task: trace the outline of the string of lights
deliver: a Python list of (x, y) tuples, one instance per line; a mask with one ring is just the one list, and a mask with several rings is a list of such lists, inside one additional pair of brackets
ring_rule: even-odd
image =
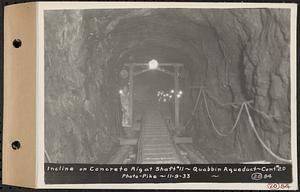
[(183, 93), (183, 91), (179, 90), (177, 94), (175, 92), (172, 88), (171, 90), (165, 91), (166, 90), (161, 90), (157, 91), (157, 94), (158, 102), (170, 102), (174, 97), (181, 98)]

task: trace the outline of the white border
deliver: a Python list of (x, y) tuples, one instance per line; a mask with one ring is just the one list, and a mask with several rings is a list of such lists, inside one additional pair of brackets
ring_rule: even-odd
[(183, 2), (37, 2), (37, 63), (36, 82), (37, 90), (36, 94), (37, 98), (37, 115), (36, 119), (37, 131), (36, 137), (37, 143), (37, 180), (36, 180), (38, 188), (64, 188), (68, 189), (72, 188), (91, 189), (228, 189), (251, 190), (255, 189), (268, 190), (266, 183), (181, 183), (135, 184), (45, 184), (44, 181), (44, 96), (44, 26), (44, 10), (78, 9), (119, 9), (142, 8), (200, 8), (204, 9), (213, 8), (217, 9), (232, 8), (283, 8), (291, 10), (290, 41), (290, 65), (291, 97), (291, 137), (292, 162), (293, 183), (290, 184), (290, 190), (294, 190), (298, 189), (297, 169), (297, 106), (296, 93), (297, 87), (296, 83), (297, 75), (296, 67), (297, 63), (296, 58), (296, 32), (297, 4), (285, 3), (205, 3)]

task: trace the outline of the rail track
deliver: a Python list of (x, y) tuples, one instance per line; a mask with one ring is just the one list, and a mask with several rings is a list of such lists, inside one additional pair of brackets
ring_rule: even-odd
[(173, 141), (171, 135), (163, 118), (159, 111), (154, 107), (148, 107), (144, 114), (143, 125), (138, 145), (138, 158), (137, 163), (146, 164), (177, 164), (182, 163), (181, 157), (176, 148), (176, 146)]

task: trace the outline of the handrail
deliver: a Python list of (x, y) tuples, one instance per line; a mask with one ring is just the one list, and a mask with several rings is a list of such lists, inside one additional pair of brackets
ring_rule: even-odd
[[(206, 96), (206, 91), (201, 88), (199, 92), (195, 106), (198, 106), (201, 94), (203, 93), (203, 98), (201, 101), (201, 105), (199, 106), (202, 106), (202, 101), (204, 101), (207, 114), (212, 126), (217, 134), (223, 137), (231, 135), (231, 134), (236, 128), (241, 116), (243, 109), (245, 109), (248, 116), (248, 119), (251, 126), (254, 132), (256, 137), (264, 149), (272, 156), (278, 160), (282, 162), (290, 163), (293, 162), (289, 159), (286, 159), (281, 157), (276, 154), (267, 146), (259, 135), (254, 123), (251, 115), (249, 111), (249, 107), (250, 108), (268, 118), (272, 117), (256, 109), (249, 104), (253, 102), (252, 100), (248, 101), (244, 101), (241, 105), (237, 117), (233, 126), (228, 133), (228, 134), (221, 133), (216, 127), (208, 107)], [(228, 103), (224, 104), (220, 103), (217, 99), (214, 101), (218, 101), (217, 103), (223, 106), (232, 105), (238, 105), (238, 103)], [(194, 116), (195, 108), (194, 108), (191, 120)], [(190, 119), (186, 125), (190, 123)]]
[(272, 118), (277, 116), (273, 115), (269, 115), (264, 112), (254, 108), (254, 107), (249, 104), (248, 107), (252, 109), (254, 111), (260, 114), (266, 118), (268, 119), (272, 119)]
[[(202, 92), (202, 87), (199, 91), (195, 104), (193, 110), (191, 118), (185, 123), (184, 127), (187, 127), (192, 120), (194, 116), (197, 109), (198, 105)], [(201, 107), (202, 104), (202, 99), (200, 105)]]
[(219, 101), (219, 100), (206, 90), (205, 91), (206, 95), (209, 97), (215, 102), (221, 106), (225, 107), (229, 105), (235, 108), (238, 108), (238, 106), (244, 103), (253, 103), (253, 100), (244, 101), (240, 102), (235, 102), (223, 103)]
[(255, 126), (252, 118), (249, 112), (248, 105), (250, 104), (246, 104), (245, 107), (248, 117), (249, 122), (257, 138), (263, 147), (267, 152), (278, 160), (284, 162), (289, 163), (293, 162), (291, 160), (280, 157), (277, 155), (268, 147), (266, 145), (261, 138), (258, 133)]
[(141, 119), (141, 127), (140, 134), (141, 132), (139, 139), (138, 138), (137, 149), (137, 157), (136, 161), (137, 163), (141, 163), (142, 159), (143, 151), (141, 150), (142, 140), (144, 129), (144, 120), (145, 122), (144, 117), (144, 112)]
[(202, 88), (201, 90), (200, 88), (199, 93), (197, 97), (196, 102), (193, 109), (192, 115), (194, 115), (196, 111), (199, 101), (200, 98), (202, 93)]
[(216, 127), (209, 110), (208, 108), (207, 99), (206, 101), (205, 91), (204, 94), (203, 94), (205, 106), (208, 117), (212, 125), (212, 126), (218, 135), (222, 136), (223, 137), (229, 136), (236, 128), (241, 116), (241, 113), (244, 107), (245, 103), (242, 104), (238, 113), (237, 117), (233, 126), (227, 134), (224, 134), (219, 131)]
[(44, 151), (46, 158), (49, 164), (50, 162), (51, 164), (51, 159), (46, 149)]

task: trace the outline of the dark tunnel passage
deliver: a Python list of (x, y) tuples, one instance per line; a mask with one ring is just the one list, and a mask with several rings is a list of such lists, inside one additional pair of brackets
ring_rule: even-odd
[[(45, 57), (46, 84), (45, 99), (46, 134), (50, 136), (45, 139), (46, 150), (52, 162), (95, 163), (109, 163), (113, 157), (118, 158), (123, 152), (119, 149), (126, 146), (133, 157), (140, 142), (133, 144), (122, 144), (119, 138), (125, 138), (125, 143), (139, 138), (142, 128), (135, 130), (122, 126), (122, 108), (119, 91), (128, 84), (128, 67), (124, 64), (147, 63), (154, 58), (159, 63), (179, 63), (183, 65), (179, 71), (179, 90), (183, 92), (179, 102), (179, 126), (174, 128), (174, 95), (167, 101), (159, 100), (158, 91), (169, 92), (174, 89), (174, 77), (159, 71), (148, 71), (134, 78), (133, 97), (133, 124), (143, 127), (145, 109), (153, 107), (153, 101), (170, 125), (171, 137), (184, 138), (178, 145), (179, 154), (190, 153), (198, 154), (203, 163), (217, 163), (261, 161), (280, 162), (270, 151), (284, 159), (290, 159), (290, 114), (289, 37), (289, 11), (271, 9), (231, 9), (225, 10), (203, 9), (126, 9), (122, 10), (86, 10), (70, 11), (66, 10), (45, 12), (45, 49), (48, 53)], [(255, 125), (258, 134), (269, 151), (264, 148), (253, 130), (251, 122)], [(163, 68), (174, 73), (173, 66)], [(198, 162), (196, 157), (190, 157), (190, 162)], [(240, 120), (235, 123), (238, 115)], [(248, 119), (251, 115), (253, 122)]]

